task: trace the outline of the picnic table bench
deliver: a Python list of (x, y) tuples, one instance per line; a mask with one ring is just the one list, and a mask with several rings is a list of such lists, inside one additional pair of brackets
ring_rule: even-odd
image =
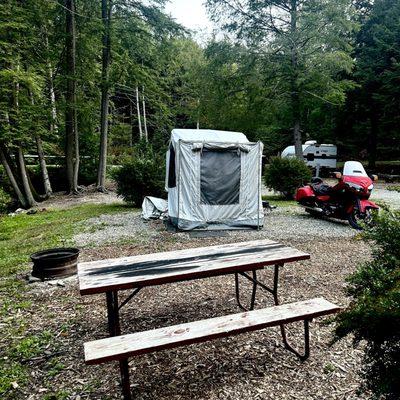
[[(279, 304), (278, 290), (279, 270), (285, 263), (309, 259), (311, 255), (270, 240), (253, 241), (182, 250), (83, 263), (78, 264), (79, 287), (81, 295), (106, 294), (109, 333), (110, 337), (85, 343), (85, 360), (87, 364), (96, 364), (113, 360), (119, 361), (124, 400), (131, 399), (128, 358), (164, 349), (183, 346), (273, 326), (280, 326), (282, 338), (285, 348), (297, 355), (302, 360), (308, 359), (310, 353), (309, 340), (309, 323), (313, 318), (337, 312), (339, 307), (321, 298), (283, 305)], [(230, 274), (234, 275), (236, 299), (240, 308), (245, 312), (147, 331), (121, 335), (119, 310), (144, 288), (182, 281), (207, 278)], [(285, 325), (297, 321), (304, 321), (304, 353), (301, 353), (289, 343), (286, 336)], [(272, 295), (275, 306), (263, 309), (254, 310), (257, 288)], [(240, 302), (240, 276), (252, 282), (252, 287), (249, 306), (247, 308)], [(273, 266), (273, 278), (272, 287), (266, 285), (258, 279), (257, 272), (269, 266)], [(128, 289), (133, 291), (119, 304), (119, 292)]]

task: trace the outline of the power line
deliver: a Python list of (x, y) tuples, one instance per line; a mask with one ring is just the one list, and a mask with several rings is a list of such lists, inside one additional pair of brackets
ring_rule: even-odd
[(332, 105), (337, 106), (341, 106), (341, 104), (337, 103), (335, 103), (324, 98), (316, 94), (309, 91), (305, 90), (305, 92), (325, 102)]
[(58, 5), (69, 12), (80, 17), (90, 19), (101, 21), (102, 21), (102, 18), (90, 16), (83, 15), (75, 11), (73, 11), (59, 2), (58, 0), (56, 3)]

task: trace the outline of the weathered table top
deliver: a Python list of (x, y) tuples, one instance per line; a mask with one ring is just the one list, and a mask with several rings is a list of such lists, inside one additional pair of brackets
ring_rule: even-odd
[(158, 253), (82, 263), (78, 264), (78, 272), (80, 292), (83, 295), (147, 286), (157, 285), (185, 280), (203, 278), (236, 272), (262, 269), (264, 266), (309, 259), (310, 255), (301, 251), (270, 240), (257, 240), (244, 242)]

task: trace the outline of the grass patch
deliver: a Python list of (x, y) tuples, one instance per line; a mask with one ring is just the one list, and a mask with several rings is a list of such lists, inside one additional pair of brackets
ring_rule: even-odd
[[(87, 204), (60, 210), (50, 210), (32, 215), (21, 214), (13, 217), (5, 216), (0, 218), (0, 324), (1, 328), (0, 345), (0, 399), (21, 399), (20, 388), (29, 385), (30, 372), (29, 360), (40, 355), (54, 339), (54, 332), (44, 331), (36, 335), (28, 334), (29, 321), (26, 316), (27, 312), (32, 306), (31, 301), (26, 298), (25, 292), (28, 285), (16, 275), (27, 270), (30, 254), (47, 248), (73, 245), (73, 235), (82, 230), (83, 222), (88, 219), (97, 217), (104, 214), (112, 214), (127, 211), (127, 206), (116, 204), (101, 205), (93, 204)], [(46, 375), (47, 379), (51, 379), (61, 373), (66, 366), (57, 358), (47, 362)], [(68, 398), (69, 392), (61, 392), (46, 394), (43, 398), (60, 400)]]
[(106, 205), (86, 204), (67, 209), (59, 210), (52, 210), (31, 215), (22, 214), (12, 217), (0, 217), (0, 278), (8, 277), (25, 269), (31, 253), (52, 247), (59, 247), (73, 245), (72, 238), (77, 229), (77, 225), (84, 220), (102, 215), (126, 211), (126, 206), (117, 204)]
[(70, 399), (70, 392), (65, 390), (61, 390), (53, 393), (46, 394), (43, 396), (43, 400), (67, 400), (69, 397)]
[(14, 328), (10, 328), (9, 333), (13, 333), (12, 337), (17, 337), (12, 344), (11, 342), (9, 346), (4, 352), (4, 356), (0, 360), (0, 395), (5, 396), (1, 398), (18, 398), (18, 394), (12, 394), (12, 390), (17, 388), (27, 383), (29, 379), (29, 371), (26, 362), (32, 358), (40, 355), (53, 339), (52, 333), (48, 331), (44, 331), (37, 335), (30, 335), (20, 338), (23, 334), (24, 326), (20, 326), (18, 330)]
[(66, 366), (57, 358), (52, 358), (47, 365), (48, 369), (49, 368), (46, 373), (47, 377), (52, 378), (56, 376), (66, 368)]
[(262, 198), (263, 201), (268, 201), (271, 205), (279, 207), (287, 207), (296, 206), (297, 202), (293, 200), (289, 200), (285, 199), (285, 197), (278, 195), (263, 195)]
[[(14, 388), (14, 389), (24, 384), (28, 381), (28, 377), (27, 368), (19, 363), (14, 361), (1, 358), (0, 361), (0, 395), (5, 396)], [(14, 397), (9, 396), (8, 398), (18, 398), (17, 395)]]

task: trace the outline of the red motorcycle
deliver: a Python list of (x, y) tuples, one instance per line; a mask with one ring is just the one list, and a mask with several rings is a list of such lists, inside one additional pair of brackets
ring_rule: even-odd
[(380, 209), (377, 205), (368, 199), (374, 186), (373, 181), (378, 180), (376, 176), (369, 177), (361, 163), (354, 161), (349, 161), (344, 164), (343, 175), (339, 172), (335, 173), (338, 183), (334, 186), (325, 185), (320, 178), (313, 178), (310, 184), (299, 188), (296, 193), (296, 200), (309, 213), (316, 216), (322, 216), (348, 220), (351, 226), (356, 229), (362, 229), (361, 222), (368, 225), (372, 223), (372, 211)]

